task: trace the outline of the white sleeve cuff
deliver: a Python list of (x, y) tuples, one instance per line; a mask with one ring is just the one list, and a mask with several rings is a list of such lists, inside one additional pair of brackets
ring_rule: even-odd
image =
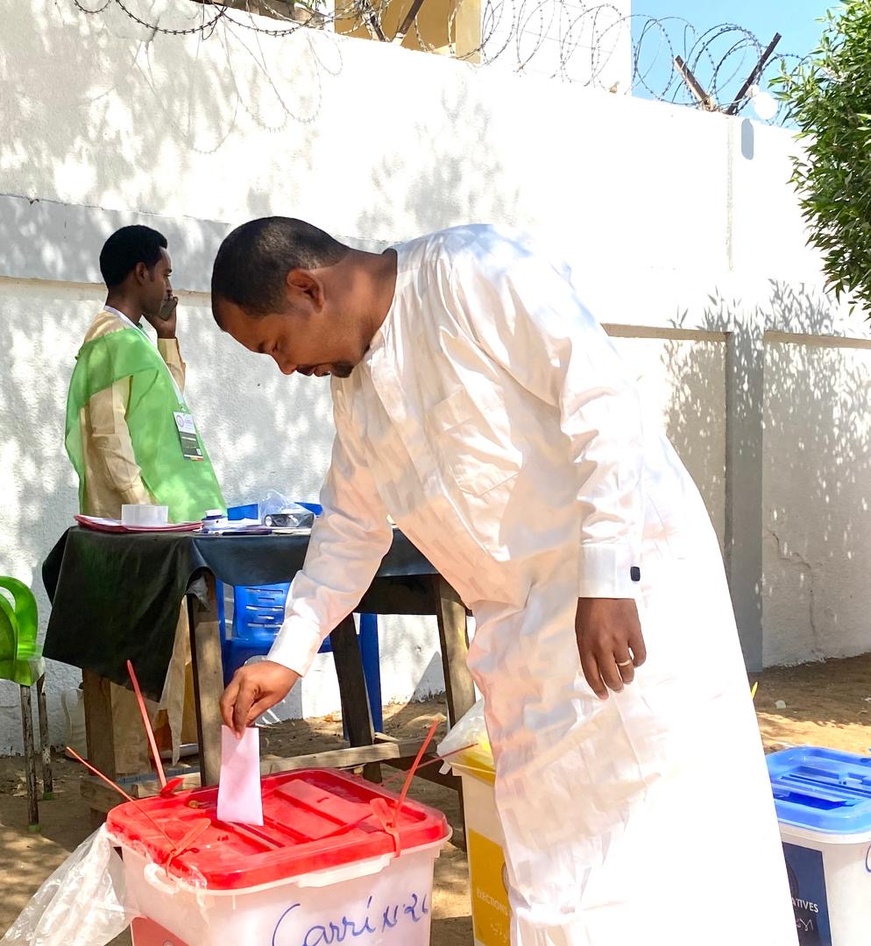
[(581, 545), (580, 552), (579, 567), (578, 596), (586, 598), (635, 598), (640, 587), (640, 571), (637, 553), (631, 546), (618, 544)]
[(292, 614), (286, 618), (267, 656), (269, 660), (277, 663), (295, 672), (301, 677), (307, 673), (311, 666), (324, 638), (318, 626), (305, 620), (298, 615)]

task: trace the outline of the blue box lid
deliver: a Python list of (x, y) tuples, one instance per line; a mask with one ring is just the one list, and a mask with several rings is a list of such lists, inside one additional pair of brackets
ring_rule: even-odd
[(227, 519), (231, 521), (236, 521), (244, 519), (260, 519), (259, 503), (252, 503), (243, 505), (231, 506), (227, 508)]
[(871, 830), (871, 757), (831, 749), (812, 747), (797, 747), (770, 754), (767, 760), (778, 820), (782, 823), (821, 832), (841, 834), (858, 834)]

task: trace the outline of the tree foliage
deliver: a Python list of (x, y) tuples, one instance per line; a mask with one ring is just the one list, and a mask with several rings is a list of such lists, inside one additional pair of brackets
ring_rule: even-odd
[(818, 48), (792, 72), (779, 77), (779, 96), (787, 102), (788, 116), (796, 125), (804, 146), (803, 153), (794, 159), (793, 181), (798, 187), (803, 215), (809, 226), (810, 242), (821, 251), (827, 284), (837, 297), (862, 306), (871, 318), (871, 0), (847, 0), (823, 18), (824, 30)]

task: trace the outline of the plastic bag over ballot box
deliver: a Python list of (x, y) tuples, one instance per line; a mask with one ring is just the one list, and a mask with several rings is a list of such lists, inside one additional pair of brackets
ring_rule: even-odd
[(125, 905), (125, 887), (122, 861), (102, 827), (84, 841), (44, 882), (0, 941), (0, 946), (104, 946), (127, 928), (136, 913)]
[(493, 758), (483, 712), (483, 700), (479, 699), (454, 725), (439, 744), (436, 751), (445, 760), (441, 769), (443, 773), (453, 769), (457, 773), (463, 770), (492, 777), (494, 770)]

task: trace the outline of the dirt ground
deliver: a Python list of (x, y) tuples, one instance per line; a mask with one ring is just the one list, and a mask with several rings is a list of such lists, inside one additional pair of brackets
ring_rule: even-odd
[[(871, 750), (871, 655), (771, 670), (750, 678), (758, 684), (755, 700), (762, 738), (767, 752), (802, 743), (864, 753)], [(79, 794), (80, 767), (61, 756), (55, 757), (55, 799), (41, 804), (41, 834), (30, 833), (26, 825), (26, 799), (20, 758), (0, 758), (0, 930), (4, 933), (37, 887), (91, 831), (89, 813)], [(465, 854), (457, 844), (449, 843), (436, 863), (433, 905), (432, 946), (472, 946), (472, 935)], [(288, 722), (263, 731), (262, 754), (291, 755), (313, 752), (341, 743), (341, 723), (338, 717)], [(385, 730), (395, 736), (423, 735), (436, 717), (445, 710), (440, 700), (385, 708)], [(410, 795), (445, 812), (459, 841), (463, 834), (455, 792), (416, 778)], [(386, 785), (399, 791), (405, 774), (385, 767)], [(129, 939), (126, 933), (115, 941), (115, 946), (127, 946)]]

